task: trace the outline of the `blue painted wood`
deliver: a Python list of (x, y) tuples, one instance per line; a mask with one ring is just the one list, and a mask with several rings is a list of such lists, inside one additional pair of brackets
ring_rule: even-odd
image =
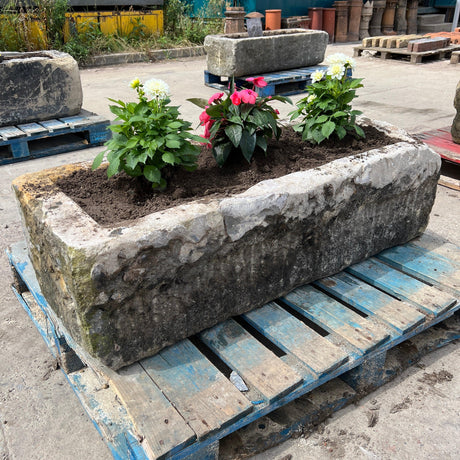
[[(409, 339), (452, 315), (459, 310), (460, 305), (456, 304), (455, 306), (436, 317), (432, 316), (428, 317), (426, 321), (409, 332), (398, 337), (393, 337), (366, 355), (351, 353), (349, 361), (328, 373), (324, 374), (314, 381), (304, 381), (297, 387), (271, 404), (262, 404), (254, 407), (254, 409), (226, 426), (192, 444), (173, 455), (167, 455), (167, 458), (184, 459), (214, 443), (219, 439), (241, 428), (274, 410), (292, 401), (364, 362), (365, 357), (368, 361), (374, 358), (378, 359), (379, 355), (400, 343)], [(18, 254), (14, 258), (10, 251), (8, 255), (10, 260), (22, 275), (30, 275), (34, 278), (35, 274), (23, 269), (29, 264), (26, 252), (22, 258)], [(135, 451), (119, 455), (118, 451), (114, 451), (114, 458), (138, 458), (144, 460), (145, 457), (137, 457)], [(111, 438), (107, 439), (107, 432), (100, 431), (106, 442), (111, 443)], [(72, 343), (72, 339), (63, 331), (65, 337), (68, 343)], [(40, 298), (41, 294), (40, 291), (33, 293), (35, 298)], [(91, 395), (97, 400), (92, 404), (97, 404), (98, 392)], [(32, 281), (23, 278), (27, 285), (33, 285)], [(210, 400), (203, 398), (202, 403), (207, 404)], [(86, 389), (79, 390), (75, 392), (85, 393)], [(132, 429), (124, 434), (133, 433)], [(208, 396), (212, 399), (214, 395), (212, 393)], [(189, 365), (195, 365), (192, 360)], [(90, 418), (95, 414), (89, 413)], [(160, 389), (167, 395), (167, 391)]]
[(389, 332), (371, 321), (363, 318), (354, 312), (315, 288), (309, 285), (296, 289), (285, 296), (283, 300), (294, 309), (329, 332), (338, 334), (347, 340), (363, 354), (368, 353), (385, 342), (390, 338)]
[(336, 297), (366, 314), (377, 317), (395, 329), (396, 333), (400, 335), (409, 331), (423, 322), (426, 317), (408, 304), (395, 299), (353, 276), (341, 271), (339, 274), (319, 280), (313, 284), (323, 289)]
[(415, 246), (408, 245), (391, 248), (384, 251), (378, 255), (379, 259), (396, 268), (410, 275), (412, 275), (429, 283), (446, 287), (452, 290), (455, 295), (460, 295), (460, 265), (446, 258), (422, 248)]
[(457, 303), (456, 299), (450, 295), (440, 291), (394, 269), (374, 258), (371, 258), (365, 261), (347, 268), (346, 271), (367, 282), (372, 285), (377, 287), (401, 300), (405, 300), (415, 305), (420, 309), (425, 312), (436, 316), (452, 308)]
[(329, 372), (348, 361), (348, 357), (347, 353), (336, 346), (287, 312), (274, 302), (270, 303), (243, 315), (243, 316), (250, 324), (284, 351), (293, 354), (304, 363), (317, 375), (321, 375)]
[(241, 326), (233, 320), (227, 320), (210, 329), (200, 333), (200, 339), (209, 347), (232, 369), (238, 372), (247, 385), (257, 389), (263, 396), (265, 400), (271, 403), (301, 384), (303, 378), (288, 366), (274, 354), (253, 337)]
[[(24, 131), (15, 127), (10, 127), (8, 132), (4, 129), (3, 136), (0, 135), (0, 148), (6, 148), (8, 154), (0, 156), (0, 165), (42, 157), (95, 146), (101, 144), (110, 139), (111, 131), (107, 129), (109, 121), (88, 112), (82, 112), (84, 115), (23, 125)], [(72, 133), (76, 136), (68, 136)]]
[(198, 439), (204, 438), (230, 424), (252, 410), (252, 405), (189, 340), (184, 340), (161, 351), (155, 356), (141, 360), (141, 365), (166, 396), (178, 410), (197, 435)]

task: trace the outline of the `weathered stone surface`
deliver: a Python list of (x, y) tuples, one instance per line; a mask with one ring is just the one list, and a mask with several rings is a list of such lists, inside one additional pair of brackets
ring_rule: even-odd
[(298, 29), (285, 29), (287, 30), (265, 31), (262, 37), (249, 38), (247, 33), (222, 35), (210, 35), (205, 38), (204, 44), (207, 55), (207, 69), (211, 74), (228, 77), (261, 74), (267, 72), (315, 65), (323, 61), (328, 39), (328, 35), (325, 31)]
[[(434, 199), (440, 164), (440, 157), (427, 147), (388, 125), (379, 124), (385, 131), (405, 140), (396, 144), (332, 162), (320, 168), (261, 182), (243, 193), (205, 203), (198, 201), (152, 214), (124, 227), (113, 228), (101, 227), (53, 185), (56, 178), (88, 164), (68, 166), (22, 176), (14, 181), (13, 186), (23, 214), (31, 257), (43, 294), (75, 339), (93, 355), (111, 367), (117, 368), (154, 353), (166, 346), (232, 316), (262, 305), (297, 286), (339, 271), (384, 249), (411, 240), (425, 229)], [(33, 186), (38, 183), (48, 184), (49, 193), (37, 193)]]
[(457, 85), (456, 90), (454, 101), (454, 106), (457, 112), (454, 118), (453, 123), (451, 128), (451, 132), (452, 138), (454, 142), (460, 144), (460, 80)]
[(82, 104), (82, 90), (78, 66), (77, 62), (67, 53), (56, 51), (41, 51), (26, 53), (2, 53), (3, 59), (0, 63), (0, 126), (4, 126), (69, 116), (75, 115), (80, 112)]

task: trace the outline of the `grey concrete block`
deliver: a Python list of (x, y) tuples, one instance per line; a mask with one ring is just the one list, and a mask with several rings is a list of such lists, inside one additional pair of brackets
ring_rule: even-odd
[[(438, 155), (396, 128), (380, 123), (379, 128), (403, 142), (337, 160), (314, 170), (303, 171), (259, 183), (243, 193), (220, 199), (193, 202), (152, 214), (125, 226), (114, 228), (100, 226), (55, 186), (55, 180), (79, 167), (90, 168), (89, 163), (63, 167), (19, 177), (13, 184), (26, 228), (30, 254), (43, 294), (75, 340), (107, 365), (117, 368), (153, 354), (162, 348), (233, 316), (260, 306), (298, 286), (335, 273), (388, 247), (407, 242), (425, 230), (434, 200), (441, 161)], [(36, 190), (36, 184), (46, 185), (45, 192)]]
[(82, 104), (82, 90), (78, 66), (77, 62), (67, 53), (56, 51), (41, 51), (26, 53), (2, 53), (2, 59), (0, 63), (0, 126), (5, 126), (75, 115), (80, 112)]
[(248, 38), (247, 33), (222, 35), (210, 35), (206, 37), (204, 45), (207, 55), (207, 70), (212, 74), (226, 77), (262, 74), (268, 72), (315, 65), (323, 61), (329, 35), (323, 31), (299, 29), (284, 29), (286, 30), (264, 31), (263, 37)]

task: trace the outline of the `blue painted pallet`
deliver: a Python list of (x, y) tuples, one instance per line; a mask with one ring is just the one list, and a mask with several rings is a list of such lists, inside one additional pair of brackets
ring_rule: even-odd
[(453, 315), (460, 307), (457, 298), (460, 247), (428, 247), (416, 242), (385, 251), (376, 258), (371, 258), (340, 273), (294, 290), (285, 296), (238, 317), (230, 319), (191, 338), (180, 342), (117, 372), (104, 367), (85, 353), (66, 331), (41, 294), (23, 242), (13, 245), (8, 255), (19, 281), (16, 294), (54, 354), (62, 357), (62, 343), (68, 344), (88, 367), (67, 374), (69, 382), (116, 458), (152, 458), (197, 459), (216, 458), (220, 439), (284, 406), (339, 376), (356, 391), (381, 381), (386, 352)]
[(105, 118), (83, 110), (79, 115), (74, 116), (0, 128), (0, 165), (12, 163), (50, 155), (58, 154), (99, 145), (111, 138), (111, 131), (107, 129), (109, 121)]
[[(263, 76), (267, 83), (267, 87), (255, 89), (261, 97), (280, 95), (291, 95), (303, 93), (307, 85), (311, 84), (311, 75), (314, 71), (327, 69), (327, 66), (313, 66), (281, 71), (265, 73), (261, 75), (251, 75), (235, 78), (235, 83), (237, 87), (247, 87), (252, 88), (252, 84), (246, 83), (246, 78), (259, 76)], [(205, 70), (204, 75), (205, 85), (222, 90), (227, 90), (229, 85), (229, 80), (228, 78), (215, 75)]]

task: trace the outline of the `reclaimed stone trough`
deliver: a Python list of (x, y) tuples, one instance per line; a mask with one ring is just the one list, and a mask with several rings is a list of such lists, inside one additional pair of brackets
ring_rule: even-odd
[(2, 52), (0, 63), (0, 126), (16, 125), (31, 122), (71, 116), (78, 114), (81, 110), (83, 97), (78, 64), (69, 54), (58, 51), (50, 51), (28, 52), (24, 53), (16, 52)]
[(404, 243), (421, 234), (426, 227), (435, 196), (441, 161), (439, 156), (428, 147), (388, 124), (375, 123), (378, 128), (401, 141), (383, 148), (336, 160), (319, 168), (293, 173), (276, 179), (263, 181), (242, 193), (219, 199), (198, 200), (149, 215), (129, 224), (112, 227), (100, 226), (56, 186), (56, 180), (79, 168), (91, 168), (88, 163), (60, 167), (18, 177), (13, 183), (25, 226), (31, 259), (43, 294), (75, 340), (93, 356), (115, 369), (155, 353), (162, 348), (231, 317), (265, 304), (298, 286), (338, 272), (389, 247)]
[(323, 61), (328, 41), (328, 34), (324, 31), (300, 29), (282, 29), (284, 30), (264, 31), (262, 37), (249, 37), (247, 33), (241, 33), (218, 35), (206, 35), (204, 45), (207, 56), (207, 69), (211, 74), (228, 77), (235, 77), (260, 74), (282, 70), (316, 65)]

